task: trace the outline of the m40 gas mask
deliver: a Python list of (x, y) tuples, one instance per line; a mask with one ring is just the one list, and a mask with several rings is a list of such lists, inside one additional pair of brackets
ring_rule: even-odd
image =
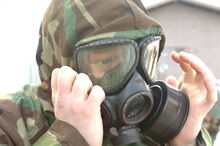
[(159, 143), (168, 141), (175, 137), (181, 129), (184, 124), (188, 114), (189, 108), (189, 102), (187, 96), (181, 92), (173, 88), (162, 81), (154, 81), (155, 71), (156, 66), (159, 55), (159, 48), (161, 37), (159, 36), (148, 36), (137, 43), (136, 41), (126, 38), (118, 38), (98, 40), (79, 47), (75, 50), (73, 58), (75, 59), (78, 72), (82, 72), (87, 74), (95, 85), (99, 85), (103, 88), (106, 94), (106, 98), (101, 106), (101, 110), (105, 134), (110, 135), (113, 145), (119, 145), (132, 143), (140, 140), (140, 133), (143, 134)]

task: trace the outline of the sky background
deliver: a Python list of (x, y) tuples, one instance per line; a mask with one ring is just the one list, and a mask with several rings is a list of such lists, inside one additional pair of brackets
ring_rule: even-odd
[(15, 91), (19, 89), (25, 84), (32, 82), (35, 83), (39, 81), (37, 74), (37, 67), (35, 59), (35, 53), (37, 48), (38, 40), (39, 35), (38, 34), (40, 23), (44, 13), (50, 1), (51, 0), (0, 0), (0, 47), (1, 51), (0, 56), (0, 64), (1, 68), (0, 73), (0, 82), (1, 80), (0, 89), (0, 95), (3, 94)]

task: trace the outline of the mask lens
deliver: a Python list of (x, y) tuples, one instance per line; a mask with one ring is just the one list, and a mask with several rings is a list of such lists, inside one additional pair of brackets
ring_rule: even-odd
[(144, 70), (148, 75), (151, 79), (155, 78), (155, 71), (158, 58), (159, 52), (160, 40), (161, 39), (157, 37), (152, 40), (152, 38), (146, 41), (146, 42), (143, 46), (142, 51), (142, 55), (141, 59), (142, 63), (142, 66)]
[(102, 86), (103, 89), (108, 91), (113, 89), (114, 88), (115, 88), (121, 83), (132, 68), (134, 66), (136, 58), (135, 51), (136, 53), (134, 46), (128, 43), (117, 43), (113, 44), (102, 44), (91, 46), (86, 47), (80, 50), (78, 54), (77, 55), (77, 63), (79, 71), (88, 74), (93, 83), (94, 84)]

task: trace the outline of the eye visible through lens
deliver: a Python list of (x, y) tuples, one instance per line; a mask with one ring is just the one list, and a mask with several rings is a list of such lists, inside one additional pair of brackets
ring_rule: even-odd
[(100, 50), (96, 51), (88, 55), (89, 63), (90, 61), (89, 67), (91, 72), (94, 77), (100, 79), (104, 77), (106, 73), (113, 69), (117, 66), (122, 62), (122, 49), (114, 49), (112, 50), (104, 50), (106, 51)]

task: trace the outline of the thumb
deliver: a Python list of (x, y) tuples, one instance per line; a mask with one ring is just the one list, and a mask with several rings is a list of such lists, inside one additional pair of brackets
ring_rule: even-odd
[(166, 82), (170, 85), (175, 88), (177, 88), (178, 82), (177, 84), (177, 79), (173, 76), (168, 76), (166, 80)]

